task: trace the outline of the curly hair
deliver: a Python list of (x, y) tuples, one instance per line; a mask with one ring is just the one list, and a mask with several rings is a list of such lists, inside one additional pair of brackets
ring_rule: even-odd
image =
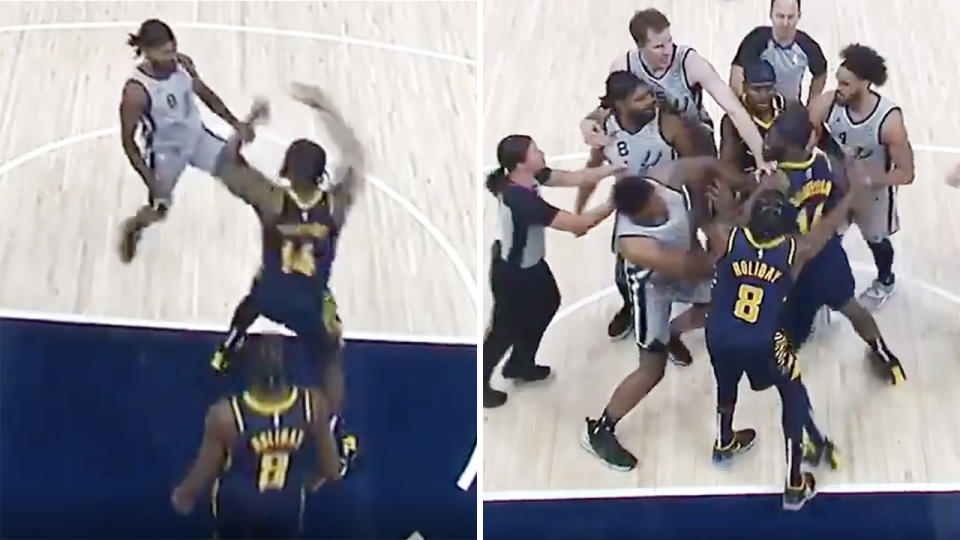
[(841, 66), (850, 71), (857, 77), (862, 80), (866, 80), (877, 86), (882, 86), (887, 80), (888, 74), (885, 59), (878, 54), (877, 51), (869, 47), (857, 43), (848, 46), (841, 51), (840, 56), (843, 60)]

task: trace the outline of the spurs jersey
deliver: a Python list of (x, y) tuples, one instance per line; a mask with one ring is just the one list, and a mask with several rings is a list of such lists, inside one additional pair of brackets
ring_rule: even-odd
[(141, 118), (140, 132), (141, 142), (146, 150), (157, 149), (192, 149), (202, 132), (202, 123), (198, 108), (194, 100), (193, 79), (178, 62), (176, 69), (166, 78), (160, 79), (147, 74), (143, 65), (137, 67), (129, 79), (141, 84), (149, 97), (145, 114)]
[[(651, 178), (646, 181), (653, 183), (658, 194), (665, 199), (668, 210), (668, 217), (664, 222), (653, 225), (636, 223), (624, 214), (618, 214), (615, 226), (615, 240), (620, 238), (634, 236), (643, 236), (653, 238), (660, 242), (664, 247), (686, 251), (690, 249), (692, 239), (691, 222), (689, 214), (690, 206), (690, 198), (686, 188), (676, 189), (665, 185)], [(625, 259), (625, 270), (627, 275), (642, 279), (648, 278), (652, 284), (660, 286), (668, 286), (677, 281), (672, 278), (661, 276), (651, 270), (640, 267)]]
[(630, 50), (626, 56), (627, 70), (632, 72), (649, 85), (656, 95), (661, 104), (685, 119), (702, 123), (712, 126), (712, 121), (702, 105), (702, 89), (699, 85), (691, 86), (688, 81), (684, 66), (685, 59), (693, 50), (690, 46), (674, 45), (674, 52), (669, 66), (663, 75), (657, 77), (650, 72), (641, 59), (639, 50), (635, 49)]
[(610, 114), (604, 124), (604, 132), (612, 138), (612, 142), (604, 147), (604, 155), (611, 164), (626, 166), (628, 175), (642, 175), (652, 167), (676, 160), (676, 152), (663, 136), (660, 127), (660, 112), (655, 117), (638, 131), (632, 133), (622, 128), (616, 118), (616, 114)]
[(892, 165), (885, 147), (880, 140), (880, 132), (884, 121), (895, 110), (899, 110), (898, 106), (887, 98), (872, 92), (879, 99), (872, 112), (863, 120), (859, 122), (855, 122), (851, 119), (848, 107), (835, 103), (831, 107), (825, 126), (834, 144), (847, 153), (863, 161), (867, 170), (881, 170), (889, 172)]

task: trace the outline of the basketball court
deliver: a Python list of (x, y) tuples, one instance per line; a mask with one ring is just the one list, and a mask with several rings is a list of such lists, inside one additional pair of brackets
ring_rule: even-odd
[[(168, 220), (146, 232), (134, 263), (124, 266), (115, 252), (120, 222), (144, 203), (147, 191), (122, 152), (118, 128), (120, 92), (136, 61), (125, 39), (146, 18), (164, 19), (176, 34), (179, 50), (192, 57), (200, 75), (238, 117), (245, 114), (256, 95), (270, 99), (273, 117), (244, 152), (253, 165), (274, 177), (288, 142), (306, 136), (332, 148), (332, 141), (307, 108), (285, 95), (293, 80), (321, 86), (329, 92), (365, 146), (369, 175), (340, 242), (332, 283), (347, 334), (348, 420), (367, 446), (367, 461), (354, 480), (309, 502), (311, 522), (338, 536), (461, 536), (474, 534), (476, 491), (469, 490), (477, 465), (470, 457), (475, 441), (476, 259), (475, 165), (476, 9), (474, 3), (231, 3), (223, 2), (115, 3), (19, 2), (0, 5), (0, 321), (3, 412), (3, 535), (160, 537), (209, 534), (209, 513), (202, 500), (191, 519), (176, 517), (169, 504), (169, 491), (189, 464), (201, 440), (204, 410), (227, 387), (205, 365), (259, 264), (260, 230), (255, 214), (207, 174), (189, 168), (180, 179)], [(73, 457), (54, 468), (44, 465), (54, 458), (37, 450), (56, 425), (66, 439), (73, 440)], [(406, 400), (428, 376), (448, 381), (429, 395)], [(230, 129), (201, 105), (205, 124), (223, 137)], [(36, 481), (77, 486), (36, 496)], [(442, 518), (419, 509), (449, 503)], [(36, 501), (61, 513), (37, 517)], [(406, 478), (408, 465), (416, 468), (419, 479)], [(272, 327), (260, 320), (253, 331)]]
[[(830, 65), (827, 89), (834, 89), (839, 50), (855, 41), (876, 48), (887, 60), (891, 80), (878, 91), (901, 105), (916, 156), (916, 182), (899, 190), (898, 200), (902, 229), (893, 239), (898, 292), (875, 315), (886, 341), (902, 360), (909, 378), (904, 387), (889, 387), (869, 370), (863, 344), (840, 314), (800, 354), (804, 379), (810, 391), (817, 422), (838, 443), (844, 461), (839, 472), (819, 471), (819, 489), (830, 492), (899, 492), (959, 490), (960, 478), (960, 432), (955, 428), (960, 399), (955, 390), (960, 374), (960, 192), (943, 183), (948, 170), (960, 159), (960, 122), (953, 99), (960, 75), (951, 53), (960, 43), (952, 23), (960, 17), (960, 4), (950, 1), (807, 0), (799, 26), (821, 44)], [(537, 360), (556, 370), (550, 383), (517, 388), (495, 375), (492, 386), (508, 391), (507, 405), (484, 413), (484, 498), (505, 515), (508, 501), (686, 495), (780, 493), (785, 473), (777, 392), (754, 393), (742, 382), (734, 427), (756, 427), (759, 441), (750, 452), (723, 470), (712, 465), (709, 452), (715, 435), (715, 383), (700, 330), (685, 338), (694, 355), (694, 365), (683, 369), (669, 364), (663, 382), (617, 426), (618, 439), (641, 460), (636, 470), (625, 474), (608, 469), (579, 446), (584, 416), (597, 417), (617, 384), (637, 364), (637, 351), (632, 339), (611, 343), (605, 328), (621, 302), (613, 286), (613, 256), (610, 251), (611, 220), (580, 239), (551, 230), (547, 236), (547, 259), (556, 277), (564, 301), (542, 344)], [(576, 125), (597, 104), (611, 60), (633, 46), (626, 24), (635, 10), (655, 6), (670, 18), (675, 43), (692, 45), (726, 79), (739, 41), (753, 26), (769, 24), (767, 0), (606, 2), (602, 10), (583, 0), (519, 3), (491, 0), (485, 2), (484, 115), (484, 162), (493, 163), (497, 140), (510, 133), (529, 133), (546, 153), (549, 166), (568, 169), (582, 168), (587, 152)], [(855, 269), (858, 295), (875, 276), (874, 262), (858, 231), (852, 227), (843, 240)], [(541, 192), (556, 206), (572, 210), (575, 190), (546, 188)], [(484, 198), (485, 245), (496, 234), (493, 197)], [(703, 97), (716, 124), (722, 118), (713, 100)], [(610, 190), (608, 179), (593, 196), (593, 204)], [(520, 504), (516, 513), (537, 512), (536, 506)], [(578, 508), (584, 518), (602, 505)], [(485, 313), (489, 313), (490, 287), (485, 288)], [(554, 517), (564, 515), (556, 503)]]

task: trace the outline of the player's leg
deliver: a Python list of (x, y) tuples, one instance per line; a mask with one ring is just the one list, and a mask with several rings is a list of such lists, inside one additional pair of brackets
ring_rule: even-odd
[(522, 301), (528, 305), (527, 315), (516, 320), (518, 332), (514, 341), (512, 353), (502, 368), (502, 373), (505, 378), (531, 382), (546, 379), (552, 370), (547, 366), (536, 365), (535, 358), (544, 334), (560, 305), (560, 294), (555, 278), (546, 262), (542, 261), (533, 267), (523, 270), (523, 290), (526, 290)]
[(669, 339), (666, 345), (669, 358), (673, 363), (682, 366), (689, 366), (693, 360), (692, 355), (680, 338), (684, 333), (704, 327), (707, 313), (710, 307), (711, 290), (712, 286), (708, 280), (691, 287), (684, 286), (679, 289), (677, 294), (672, 300), (676, 302), (688, 303), (692, 306), (670, 321), (669, 330)]
[(895, 190), (892, 186), (874, 189), (865, 204), (856, 206), (853, 215), (854, 221), (858, 226), (873, 255), (878, 272), (877, 277), (860, 296), (861, 303), (870, 310), (878, 309), (894, 293), (895, 277), (892, 268), (894, 257), (894, 249), (889, 237), (899, 230), (899, 221), (895, 201)]
[(613, 340), (619, 340), (624, 338), (629, 335), (632, 329), (633, 317), (632, 318), (630, 295), (625, 272), (625, 262), (621, 256), (617, 253), (615, 265), (615, 284), (623, 301), (621, 306), (608, 325), (608, 336)]
[(223, 373), (229, 369), (229, 356), (237, 351), (242, 345), (247, 336), (247, 332), (260, 315), (252, 297), (252, 293), (248, 293), (236, 308), (231, 319), (227, 336), (218, 346), (211, 360), (211, 365), (215, 371)]
[(145, 158), (154, 175), (154, 180), (148, 187), (148, 203), (140, 208), (135, 214), (124, 221), (121, 227), (121, 236), (118, 249), (121, 260), (125, 263), (129, 263), (134, 258), (138, 244), (144, 230), (151, 225), (165, 218), (172, 203), (172, 197), (175, 186), (187, 163), (185, 156), (173, 149), (167, 150), (147, 149)]
[(905, 374), (898, 358), (890, 350), (885, 342), (873, 317), (854, 297), (855, 282), (845, 250), (835, 248), (830, 251), (835, 258), (832, 265), (833, 271), (829, 280), (824, 281), (821, 291), (826, 304), (835, 310), (840, 311), (850, 322), (856, 332), (870, 348), (872, 358), (884, 367), (892, 384), (899, 384), (905, 380)]
[(728, 350), (722, 346), (723, 336), (711, 336), (707, 329), (707, 347), (717, 387), (717, 411), (716, 426), (717, 432), (712, 451), (712, 458), (715, 463), (726, 461), (750, 449), (756, 438), (756, 431), (751, 429), (733, 431), (733, 419), (738, 393), (738, 384), (743, 374), (742, 362), (744, 351)]
[(647, 279), (639, 279), (634, 276), (628, 276), (631, 293), (635, 336), (639, 351), (639, 366), (618, 385), (598, 419), (585, 418), (585, 428), (581, 441), (582, 446), (614, 470), (627, 471), (635, 467), (638, 461), (631, 453), (621, 446), (614, 433), (616, 426), (620, 419), (633, 409), (663, 378), (667, 359), (666, 342), (669, 338), (669, 319), (671, 300), (655, 287), (650, 286)]

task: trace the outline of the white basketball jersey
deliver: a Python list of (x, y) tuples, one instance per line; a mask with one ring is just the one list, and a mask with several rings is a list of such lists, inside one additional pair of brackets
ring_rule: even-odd
[(178, 64), (176, 70), (165, 79), (157, 79), (147, 74), (138, 67), (129, 78), (143, 85), (148, 95), (148, 104), (146, 112), (141, 119), (141, 135), (146, 149), (161, 148), (192, 148), (202, 131), (202, 123), (197, 105), (194, 101), (193, 80), (183, 67)]
[(627, 168), (626, 175), (642, 175), (650, 168), (676, 160), (676, 154), (673, 148), (664, 138), (660, 129), (660, 118), (659, 111), (654, 118), (634, 134), (623, 129), (613, 114), (609, 115), (604, 124), (604, 132), (612, 138), (612, 142), (604, 147), (604, 155), (611, 164)]
[(873, 169), (890, 171), (890, 164), (886, 149), (880, 141), (880, 132), (883, 122), (892, 111), (900, 109), (897, 105), (887, 98), (874, 93), (879, 99), (875, 108), (863, 121), (855, 123), (851, 118), (848, 107), (836, 103), (832, 106), (825, 126), (834, 142), (846, 152), (863, 161), (868, 170)]
[[(664, 185), (653, 179), (647, 178), (647, 181), (653, 183), (657, 194), (664, 198), (668, 209), (668, 219), (662, 223), (656, 225), (638, 224), (622, 213), (618, 214), (615, 225), (616, 239), (633, 236), (641, 236), (653, 238), (660, 242), (664, 247), (686, 251), (691, 248), (691, 225), (689, 213), (690, 205), (689, 195), (685, 187), (678, 190)], [(651, 270), (640, 267), (625, 259), (625, 269), (628, 274), (636, 274), (640, 277), (650, 276), (653, 283), (670, 283), (674, 279), (656, 275)]]
[(711, 124), (711, 120), (702, 105), (702, 90), (699, 86), (691, 87), (688, 83), (684, 67), (684, 62), (687, 56), (693, 50), (690, 46), (675, 45), (675, 51), (670, 65), (662, 76), (656, 77), (650, 73), (642, 61), (638, 49), (633, 49), (628, 52), (626, 57), (627, 69), (647, 83), (657, 96), (660, 102), (665, 105), (685, 119)]

